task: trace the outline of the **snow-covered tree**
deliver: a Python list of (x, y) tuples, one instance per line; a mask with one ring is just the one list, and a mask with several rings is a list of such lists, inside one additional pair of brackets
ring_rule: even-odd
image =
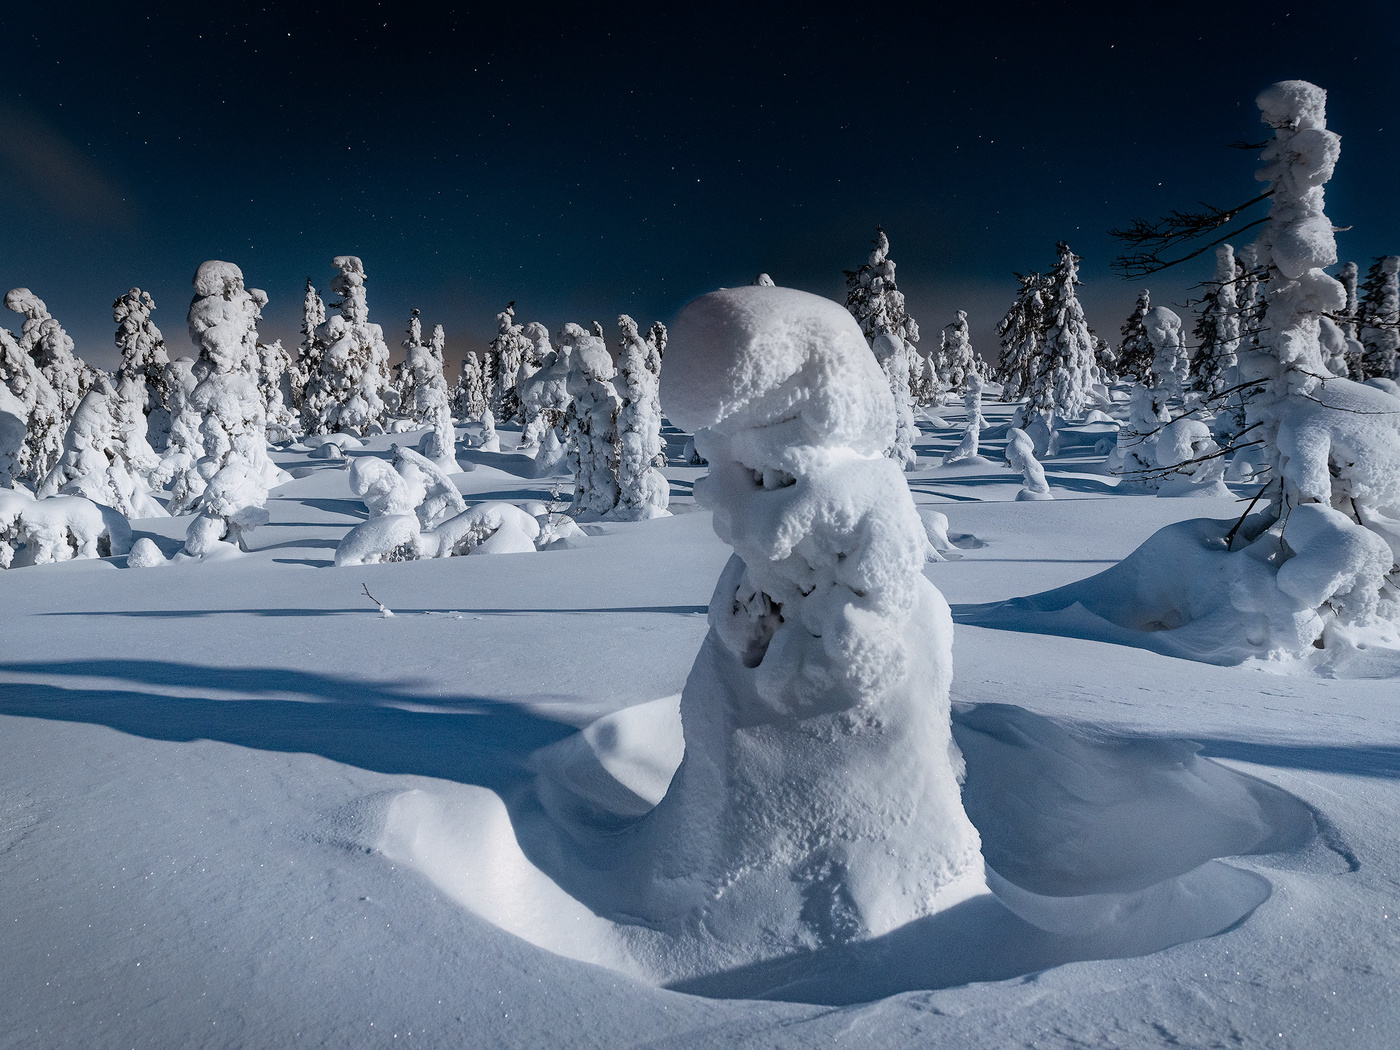
[(36, 494), (40, 499), (61, 494), (79, 495), (116, 510), (128, 518), (166, 517), (166, 511), (152, 497), (147, 480), (161, 463), (146, 439), (145, 388), (140, 378), (124, 377), (120, 391), (104, 374), (78, 405), (65, 437), (61, 457), (37, 487)]
[(293, 397), (292, 405), (300, 413), (302, 409), (307, 387), (312, 377), (319, 374), (321, 357), (324, 349), (317, 340), (316, 333), (326, 319), (326, 312), (324, 303), (308, 276), (304, 295), (301, 339), (297, 352), (296, 362), (291, 374)]
[(1006, 456), (1008, 464), (1023, 475), (1023, 486), (1017, 494), (1017, 501), (1041, 501), (1053, 499), (1041, 464), (1035, 456), (1035, 442), (1021, 429), (1011, 428), (1008, 433)]
[(560, 336), (560, 346), (545, 353), (541, 367), (517, 386), (526, 424), (522, 438), (522, 447), (535, 448), (536, 476), (546, 476), (557, 470), (564, 462), (569, 440), (566, 418), (572, 402), (569, 386), (573, 338), (567, 329)]
[[(245, 288), (240, 268), (222, 260), (202, 263), (194, 278), (195, 291), (188, 317), (189, 332), (200, 353), (193, 372), (199, 379), (179, 418), (172, 422), (172, 443), (161, 469), (166, 474), (176, 474), (171, 512), (199, 511), (186, 536), (186, 551), (198, 557), (211, 553), (219, 539), (242, 546), (242, 534), (268, 520), (264, 507), (270, 486), (287, 481), (287, 475), (273, 464), (267, 454), (265, 409), (255, 381), (243, 368), (250, 355), (256, 360), (258, 342), (256, 323), (266, 297)], [(198, 415), (198, 459), (190, 463), (195, 450), (181, 447), (187, 439), (176, 440)]]
[(711, 293), (688, 305), (677, 321), (662, 387), (667, 414), (691, 432), (711, 467), (696, 496), (713, 509), (716, 531), (735, 551), (711, 599), (711, 628), (680, 699), (686, 756), (663, 801), (631, 832), (645, 875), (646, 899), (628, 909), (652, 926), (692, 940), (680, 951), (712, 953), (733, 968), (763, 958), (876, 937), (953, 904), (956, 890), (982, 879), (977, 832), (962, 810), (948, 717), (952, 628), (946, 604), (922, 574), (929, 541), (899, 468), (876, 457), (893, 443), (894, 405), (856, 325), (834, 303), (790, 289), (748, 286)]
[(1231, 386), (1240, 342), (1240, 320), (1236, 294), (1236, 284), (1240, 268), (1231, 245), (1222, 243), (1216, 250), (1216, 268), (1214, 278), (1202, 300), (1202, 308), (1193, 332), (1197, 343), (1194, 365), (1198, 386), (1206, 396), (1212, 397)]
[(380, 326), (369, 322), (363, 262), (356, 256), (338, 256), (331, 261), (338, 273), (329, 286), (342, 300), (329, 305), (338, 312), (315, 329), (315, 339), (322, 352), (317, 372), (309, 378), (302, 408), (303, 423), (307, 433), (319, 434), (351, 430), (365, 435), (371, 427), (382, 426), (385, 408), (382, 395), (389, 378), (389, 352)]
[(0, 327), (0, 381), (19, 404), (25, 432), (17, 448), (7, 453), (9, 482), (3, 487), (10, 487), (16, 482), (38, 483), (47, 475), (61, 455), (66, 426), (60, 399), (33, 358), (26, 352), (8, 329)]
[(660, 320), (653, 322), (647, 336), (647, 342), (654, 350), (658, 366), (657, 373), (659, 376), (659, 363), (664, 356), (669, 337), (667, 328)]
[(545, 418), (546, 407), (532, 381), (534, 376), (557, 360), (547, 327), (539, 322), (531, 322), (523, 328), (525, 337), (530, 340), (531, 348), (524, 358), (517, 376), (516, 395), (519, 405), (519, 417), (522, 423), (521, 450), (538, 450), (548, 431), (552, 430), (558, 420)]
[(1133, 312), (1121, 328), (1122, 339), (1117, 355), (1117, 371), (1120, 376), (1131, 376), (1140, 383), (1147, 383), (1154, 359), (1155, 350), (1147, 336), (1145, 325), (1145, 317), (1152, 308), (1150, 290), (1144, 289), (1139, 293)]
[(148, 440), (155, 452), (162, 452), (168, 442), (170, 419), (167, 394), (164, 382), (164, 370), (169, 360), (162, 334), (150, 318), (155, 305), (151, 296), (138, 288), (133, 288), (113, 302), (113, 319), (118, 325), (115, 340), (120, 359), (118, 374), (123, 381), (138, 382), (143, 385), (143, 410)]
[(260, 395), (264, 402), (267, 439), (274, 444), (290, 442), (295, 435), (298, 421), (291, 404), (293, 399), (292, 380), (293, 363), (290, 354), (283, 347), (280, 339), (270, 344), (258, 343), (259, 365), (257, 379)]
[(1052, 431), (1055, 416), (1071, 419), (1081, 416), (1085, 409), (1093, 379), (1093, 343), (1075, 288), (1079, 283), (1077, 264), (1079, 260), (1064, 242), (1058, 244), (1059, 262), (1044, 280), (1045, 336), (1043, 353), (1032, 383), (1029, 408), (1041, 417), (1046, 427)]
[(407, 356), (405, 363), (408, 372), (412, 401), (403, 408), (415, 425), (432, 428), (422, 439), (419, 452), (444, 470), (454, 471), (458, 469), (455, 458), (455, 431), (453, 425), (450, 394), (443, 372), (443, 362), (430, 345), (412, 341), (413, 331), (405, 344)]
[(917, 460), (912, 444), (917, 435), (912, 409), (914, 403), (909, 384), (919, 335), (918, 323), (907, 313), (904, 296), (897, 287), (894, 261), (889, 258), (889, 241), (882, 227), (877, 227), (877, 235), (867, 262), (857, 269), (845, 272), (847, 291), (846, 307), (856, 319), (887, 377), (899, 416), (894, 440), (887, 454), (907, 469), (912, 468)]
[(532, 341), (525, 336), (523, 326), (514, 322), (515, 311), (513, 300), (497, 315), (498, 331), (490, 346), (490, 357), (494, 364), (494, 373), (490, 392), (490, 406), (496, 419), (501, 422), (507, 422), (515, 418), (519, 409), (519, 401), (515, 391), (521, 365), (527, 355), (533, 348)]
[(978, 373), (978, 360), (972, 345), (966, 312), (958, 309), (954, 321), (945, 327), (946, 336), (940, 352), (938, 373), (949, 392), (959, 392), (964, 390), (970, 376)]
[(1169, 308), (1158, 306), (1149, 310), (1143, 320), (1145, 333), (1153, 351), (1153, 358), (1144, 384), (1161, 391), (1165, 399), (1180, 399), (1190, 376), (1190, 357), (1186, 346), (1183, 323), (1179, 315)]
[(664, 447), (661, 436), (661, 414), (658, 394), (659, 356), (653, 372), (648, 360), (657, 352), (640, 334), (636, 323), (629, 315), (621, 314), (618, 320), (621, 331), (621, 343), (615, 387), (621, 400), (617, 418), (619, 499), (612, 515), (630, 521), (666, 515), (669, 502), (669, 483), (655, 464)]
[(1002, 401), (1013, 401), (1028, 394), (1044, 347), (1045, 331), (1045, 313), (1042, 295), (1042, 277), (1038, 272), (1024, 275), (1016, 274), (1019, 284), (1017, 296), (1008, 312), (998, 323), (996, 328), (1002, 350), (998, 371), (1003, 387)]
[(1091, 330), (1090, 331), (1094, 344), (1094, 357), (1097, 368), (1098, 381), (1106, 385), (1110, 384), (1116, 380), (1119, 373), (1117, 353), (1110, 344)]
[(454, 392), (455, 410), (463, 423), (474, 423), (480, 421), (488, 408), (483, 363), (475, 351), (467, 351), (464, 355), (458, 384)]
[(944, 457), (942, 465), (947, 466), (978, 458), (980, 448), (980, 432), (987, 427), (987, 422), (982, 413), (981, 404), (984, 386), (984, 381), (978, 372), (974, 371), (968, 376), (964, 390), (964, 402), (966, 413), (966, 419), (963, 436), (958, 446)]
[(1400, 255), (1377, 257), (1370, 269), (1362, 289), (1359, 311), (1360, 318), (1359, 335), (1364, 349), (1362, 359), (1363, 377), (1400, 378)]
[(1337, 317), (1337, 322), (1348, 339), (1359, 339), (1359, 299), (1358, 295), (1359, 279), (1359, 268), (1356, 262), (1347, 262), (1339, 270), (1337, 278), (1345, 290), (1346, 302), (1344, 307)]
[(621, 406), (621, 400), (612, 381), (617, 372), (603, 340), (579, 329), (576, 334), (566, 330), (566, 338), (573, 339), (570, 360), (572, 369), (568, 381), (568, 390), (572, 400), (568, 410), (568, 460), (575, 479), (574, 501), (570, 513), (575, 518), (593, 519), (612, 514), (619, 501), (617, 416)]
[(65, 429), (80, 400), (96, 380), (96, 372), (75, 355), (73, 342), (61, 325), (49, 312), (43, 300), (25, 287), (9, 290), (5, 297), (5, 307), (25, 317), (18, 342), (21, 349), (32, 357), (58, 397)]

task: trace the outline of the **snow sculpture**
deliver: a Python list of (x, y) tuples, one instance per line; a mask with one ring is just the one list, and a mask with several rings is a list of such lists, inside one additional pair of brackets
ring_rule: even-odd
[(321, 434), (350, 430), (362, 435), (382, 424), (385, 408), (381, 395), (388, 383), (389, 352), (380, 326), (369, 322), (366, 294), (366, 276), (362, 261), (356, 256), (338, 256), (331, 263), (339, 271), (329, 286), (342, 300), (331, 306), (339, 311), (315, 329), (316, 343), (322, 348), (318, 371), (309, 379), (302, 411), (306, 433)]
[(568, 391), (572, 399), (568, 414), (568, 462), (575, 479), (574, 497), (570, 512), (578, 520), (593, 520), (613, 513), (619, 502), (617, 421), (621, 400), (612, 381), (616, 372), (603, 340), (574, 325), (572, 330), (566, 327), (565, 337), (573, 339)]
[(163, 452), (169, 441), (170, 415), (163, 371), (169, 360), (162, 334), (149, 317), (155, 308), (152, 296), (138, 288), (132, 288), (113, 303), (113, 319), (118, 325), (115, 341), (121, 359), (118, 374), (122, 382), (140, 383), (143, 417), (145, 421), (144, 435), (156, 452)]
[(876, 936), (984, 891), (979, 837), (962, 809), (958, 781), (961, 759), (949, 723), (952, 626), (947, 604), (921, 573), (929, 544), (899, 466), (883, 458), (897, 419), (887, 383), (850, 315), (834, 302), (787, 288), (749, 286), (709, 293), (687, 306), (676, 323), (661, 395), (670, 419), (690, 430), (712, 467), (696, 488), (698, 498), (713, 509), (716, 532), (735, 550), (710, 603), (710, 630), (689, 676), (681, 702), (686, 756), (665, 797), (637, 829), (640, 913), (646, 923), (680, 937), (710, 964), (734, 964)]
[[(31, 356), (26, 353), (8, 329), (0, 326), (0, 382), (18, 404), (18, 412), (13, 407), (9, 411), (17, 415), (24, 430), (17, 447), (6, 453), (5, 472), (11, 480), (0, 483), (9, 488), (17, 481), (38, 482), (49, 472), (60, 456), (65, 432), (65, 422), (59, 397)], [(16, 433), (13, 425), (7, 425), (5, 448), (15, 443)]]
[(640, 335), (635, 320), (623, 313), (619, 318), (623, 346), (619, 356), (616, 388), (622, 400), (617, 419), (619, 500), (612, 516), (627, 520), (649, 519), (669, 514), (669, 482), (654, 463), (663, 452), (659, 398), (659, 356), (653, 372), (649, 358), (656, 352)]
[[(264, 406), (249, 365), (257, 360), (257, 319), (266, 297), (244, 286), (242, 272), (235, 264), (211, 260), (200, 266), (193, 280), (195, 291), (187, 318), (191, 339), (201, 350), (193, 372), (201, 377), (172, 426), (172, 443), (165, 462), (180, 470), (173, 487), (172, 512), (199, 511), (187, 532), (186, 551), (199, 558), (213, 552), (219, 539), (243, 547), (243, 533), (267, 521), (264, 507), (270, 487), (289, 479), (267, 456)], [(189, 433), (197, 416), (197, 439)]]
[(64, 495), (38, 500), (25, 490), (0, 490), (0, 569), (52, 563), (81, 558), (94, 558), (126, 555), (131, 547), (131, 531), (126, 519), (117, 511), (79, 496)]
[(987, 422), (981, 411), (981, 401), (985, 384), (979, 373), (973, 371), (966, 378), (964, 393), (964, 400), (967, 420), (962, 438), (958, 446), (944, 457), (943, 465), (947, 466), (976, 459), (979, 457), (980, 431), (987, 427)]
[(882, 228), (877, 227), (877, 235), (868, 261), (856, 270), (845, 272), (847, 288), (847, 308), (856, 319), (884, 371), (895, 402), (897, 417), (894, 439), (885, 453), (907, 469), (914, 468), (917, 457), (912, 446), (918, 434), (912, 411), (913, 401), (909, 385), (919, 334), (917, 322), (908, 315), (903, 294), (897, 288), (894, 261), (889, 258), (889, 241)]
[(998, 375), (1003, 385), (1002, 401), (1013, 401), (1029, 393), (1043, 348), (1045, 323), (1043, 302), (1041, 294), (1042, 277), (1039, 273), (1026, 275), (1016, 274), (1020, 285), (1017, 296), (1007, 314), (997, 325), (997, 331), (1002, 350), (998, 371)]
[(1008, 433), (1006, 452), (1007, 461), (1011, 468), (1022, 473), (1024, 481), (1023, 487), (1017, 493), (1017, 500), (1048, 500), (1053, 499), (1046, 480), (1043, 467), (1036, 457), (1034, 443), (1024, 431), (1016, 428), (1011, 428)]
[(9, 290), (5, 297), (5, 307), (25, 317), (18, 343), (21, 349), (31, 356), (58, 397), (63, 428), (65, 429), (79, 401), (95, 381), (96, 373), (74, 354), (74, 344), (62, 326), (49, 312), (44, 301), (25, 287)]
[(65, 437), (61, 457), (35, 490), (39, 499), (62, 494), (80, 495), (116, 510), (128, 518), (167, 517), (167, 511), (154, 500), (146, 481), (159, 468), (160, 460), (146, 439), (145, 384), (138, 378), (124, 378), (118, 390), (104, 374), (78, 405)]

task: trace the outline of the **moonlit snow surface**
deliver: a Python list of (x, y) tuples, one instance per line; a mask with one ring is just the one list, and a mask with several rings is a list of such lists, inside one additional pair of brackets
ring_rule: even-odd
[[(1160, 529), (1189, 518), (1233, 520), (1235, 497), (1186, 501), (1119, 494), (1103, 467), (1103, 424), (1066, 425), (1043, 470), (1054, 501), (1016, 501), (1023, 477), (1003, 464), (1010, 407), (986, 397), (981, 462), (920, 469), (903, 476), (944, 550), (922, 571), (959, 613), (953, 643), (952, 732), (967, 765), (961, 803), (979, 834), (991, 894), (881, 935), (659, 987), (618, 923), (579, 903), (585, 888), (608, 883), (592, 838), (563, 851), (560, 829), (600, 836), (629, 827), (664, 794), (679, 753), (678, 698), (706, 634), (709, 597), (730, 554), (690, 491), (709, 468), (683, 464), (689, 434), (665, 425), (673, 517), (601, 524), (533, 557), (458, 557), (334, 568), (335, 547), (368, 513), (343, 462), (311, 458), (305, 446), (271, 454), (295, 479), (270, 491), (270, 523), (248, 534), (249, 554), (201, 564), (179, 555), (189, 517), (133, 520), (134, 549), (166, 559), (159, 572), (127, 572), (125, 555), (0, 571), (6, 616), (0, 638), (0, 1046), (778, 1046), (1390, 1046), (1398, 1024), (1395, 812), (1400, 808), (1400, 726), (1394, 677), (1348, 678), (1276, 662), (1223, 666), (1148, 650), (1135, 635), (970, 626), (962, 610), (1076, 584), (1111, 568)], [(459, 445), (456, 484), (469, 507), (550, 501), (528, 456)], [(919, 462), (939, 463), (964, 435), (962, 408), (945, 405), (946, 426), (920, 421)], [(342, 443), (350, 464), (417, 441), (406, 433)], [(396, 614), (384, 619), (361, 585)]]

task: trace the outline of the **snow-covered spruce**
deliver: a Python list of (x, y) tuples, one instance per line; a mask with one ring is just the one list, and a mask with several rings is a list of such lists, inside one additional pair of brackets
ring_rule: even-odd
[[(289, 479), (267, 456), (266, 423), (262, 399), (246, 364), (257, 359), (257, 322), (265, 295), (244, 287), (242, 271), (234, 264), (211, 260), (201, 265), (194, 278), (195, 292), (188, 315), (189, 333), (200, 353), (193, 372), (199, 380), (172, 426), (172, 443), (165, 462), (180, 472), (174, 479), (171, 512), (199, 511), (187, 532), (185, 551), (198, 558), (212, 553), (221, 539), (242, 546), (242, 534), (268, 520), (264, 507), (270, 487)], [(197, 457), (188, 430), (197, 416)]]
[(113, 319), (118, 325), (115, 340), (120, 359), (118, 375), (121, 380), (141, 384), (144, 401), (142, 408), (146, 423), (145, 436), (154, 451), (163, 452), (169, 441), (170, 415), (164, 371), (169, 359), (162, 334), (150, 317), (156, 307), (151, 296), (138, 288), (133, 288), (113, 302)]
[(1131, 376), (1139, 383), (1148, 384), (1156, 350), (1146, 332), (1145, 317), (1152, 308), (1150, 290), (1144, 288), (1138, 296), (1132, 313), (1121, 328), (1121, 341), (1117, 355), (1117, 371), (1120, 376)]
[[(660, 360), (654, 348), (640, 336), (635, 320), (623, 313), (618, 320), (621, 331), (621, 345), (618, 363), (616, 388), (621, 400), (617, 418), (619, 499), (612, 516), (626, 520), (648, 519), (668, 514), (669, 483), (655, 464), (663, 449), (659, 395)], [(649, 358), (656, 356), (654, 372)]]
[(1202, 301), (1202, 309), (1193, 332), (1197, 345), (1193, 366), (1198, 387), (1205, 396), (1214, 397), (1233, 385), (1240, 341), (1240, 319), (1236, 293), (1236, 284), (1240, 268), (1231, 245), (1222, 244), (1217, 247), (1215, 275)]
[(906, 469), (912, 469), (918, 460), (913, 446), (918, 433), (913, 414), (913, 399), (909, 385), (919, 334), (917, 322), (908, 314), (903, 294), (897, 288), (894, 261), (889, 258), (889, 241), (882, 228), (877, 227), (877, 236), (867, 262), (854, 271), (846, 271), (847, 308), (859, 324), (884, 372), (894, 400), (897, 414), (895, 434), (886, 454)]
[(1024, 484), (1017, 494), (1017, 500), (1048, 500), (1052, 498), (1042, 465), (1036, 457), (1034, 441), (1022, 429), (1010, 428), (1005, 453), (1008, 464), (1023, 475)]
[(1093, 341), (1077, 293), (1079, 259), (1063, 241), (1057, 247), (1059, 258), (1056, 267), (1044, 278), (1042, 294), (1045, 320), (1043, 349), (1032, 380), (1027, 417), (1038, 416), (1046, 431), (1044, 449), (1055, 449), (1055, 418), (1073, 419), (1083, 415), (1093, 381), (1094, 363)]
[(573, 399), (569, 391), (572, 344), (563, 341), (568, 337), (567, 331), (561, 335), (561, 345), (545, 353), (541, 367), (518, 384), (518, 394), (526, 424), (522, 437), (522, 447), (535, 448), (535, 472), (537, 476), (548, 476), (563, 468), (567, 445), (566, 418)]
[(980, 432), (987, 427), (987, 422), (981, 411), (981, 403), (985, 384), (980, 374), (974, 370), (967, 376), (964, 388), (964, 403), (966, 411), (966, 420), (963, 436), (958, 446), (944, 457), (942, 465), (947, 466), (978, 459), (980, 443)]
[[(1264, 484), (1265, 509), (1240, 521), (1187, 521), (1159, 531), (1122, 564), (1132, 570), (1084, 582), (1086, 587), (1119, 595), (1104, 614), (1133, 623), (1170, 623), (1183, 651), (1208, 660), (1234, 662), (1249, 656), (1344, 661), (1355, 648), (1400, 647), (1400, 601), (1394, 567), (1400, 551), (1400, 400), (1379, 389), (1328, 374), (1321, 343), (1322, 315), (1345, 310), (1346, 289), (1323, 270), (1337, 261), (1333, 229), (1324, 211), (1324, 191), (1340, 152), (1340, 138), (1326, 128), (1324, 90), (1301, 80), (1273, 84), (1257, 97), (1264, 123), (1274, 130), (1257, 177), (1273, 190), (1267, 222), (1245, 267), (1262, 269), (1267, 327), (1258, 332), (1258, 347), (1239, 352), (1240, 381), (1252, 384), (1244, 405), (1252, 456)], [(1141, 581), (1126, 593), (1117, 588), (1129, 578)], [(1154, 573), (1164, 564), (1175, 567), (1171, 573)]]
[(267, 440), (274, 444), (284, 444), (293, 440), (299, 428), (299, 421), (291, 406), (294, 398), (292, 374), (294, 366), (290, 355), (283, 347), (280, 339), (270, 344), (258, 343), (258, 388), (264, 404)]
[(75, 355), (73, 342), (61, 325), (49, 312), (44, 301), (25, 287), (9, 290), (5, 297), (5, 307), (25, 317), (18, 341), (20, 349), (31, 356), (57, 396), (64, 429), (81, 399), (95, 381), (97, 373)]
[(19, 419), (19, 428), (6, 421), (3, 450), (4, 462), (0, 487), (10, 487), (20, 482), (38, 483), (60, 458), (66, 427), (59, 397), (31, 356), (25, 352), (9, 330), (0, 325), (0, 381), (14, 402), (6, 411)]
[(464, 356), (458, 383), (454, 393), (455, 410), (459, 419), (466, 424), (481, 421), (488, 408), (485, 384), (485, 371), (482, 360), (475, 351), (467, 351)]
[(514, 322), (515, 311), (513, 300), (497, 315), (498, 331), (489, 348), (490, 358), (494, 364), (494, 373), (489, 391), (489, 406), (495, 419), (504, 423), (515, 418), (519, 410), (519, 400), (515, 389), (522, 363), (533, 348), (532, 342), (524, 333), (523, 326)]
[(129, 523), (118, 511), (80, 496), (64, 495), (39, 500), (24, 489), (0, 489), (0, 569), (45, 564), (83, 558), (95, 558), (126, 555), (132, 545)]
[(516, 379), (516, 395), (519, 405), (518, 412), (522, 427), (522, 432), (519, 447), (522, 451), (538, 451), (546, 433), (553, 428), (554, 423), (543, 415), (543, 406), (529, 394), (530, 380), (546, 365), (557, 360), (547, 327), (539, 322), (531, 322), (523, 327), (523, 334), (530, 343), (530, 349), (524, 356)]
[(308, 276), (304, 294), (301, 333), (302, 337), (298, 347), (296, 362), (292, 373), (293, 407), (300, 413), (303, 408), (308, 386), (313, 376), (319, 375), (321, 358), (324, 349), (318, 341), (316, 333), (326, 319), (326, 312), (324, 303)]
[(1362, 296), (1359, 306), (1359, 340), (1363, 345), (1360, 379), (1377, 377), (1391, 379), (1400, 378), (1400, 256), (1393, 255), (1377, 258), (1370, 269), (1362, 289)]
[(430, 345), (424, 345), (420, 342), (406, 342), (406, 370), (411, 401), (401, 409), (412, 421), (414, 425), (431, 428), (424, 436), (420, 445), (420, 453), (443, 469), (454, 471), (458, 469), (455, 457), (456, 438), (451, 409), (451, 400), (443, 370), (443, 360)]
[(123, 377), (116, 388), (104, 374), (78, 405), (65, 436), (61, 457), (37, 487), (36, 494), (40, 499), (59, 495), (79, 495), (114, 509), (127, 517), (145, 518), (166, 516), (166, 511), (154, 498), (147, 483), (161, 463), (146, 439), (145, 386), (140, 377)]
[(966, 311), (958, 310), (954, 321), (944, 327), (944, 338), (940, 351), (937, 372), (948, 392), (964, 392), (970, 376), (979, 373), (978, 360), (972, 345)]
[(958, 781), (962, 760), (949, 731), (952, 624), (947, 605), (922, 573), (929, 544), (900, 469), (882, 455), (894, 436), (895, 412), (887, 385), (852, 318), (836, 303), (790, 289), (751, 286), (714, 292), (687, 305), (675, 325), (661, 392), (668, 417), (693, 432), (712, 472), (696, 485), (697, 497), (714, 511), (715, 531), (735, 549), (710, 602), (710, 628), (681, 698), (685, 756), (663, 800), (633, 830), (632, 915), (677, 939), (670, 965), (704, 971), (875, 937), (985, 891), (978, 835), (962, 809)]
[(574, 326), (565, 330), (565, 337), (572, 339), (568, 391), (571, 397), (566, 423), (568, 433), (567, 458), (575, 480), (574, 496), (570, 514), (579, 520), (592, 520), (613, 514), (619, 502), (617, 417), (622, 402), (612, 381), (617, 373), (603, 339)]
[(1042, 295), (1042, 277), (1037, 272), (1025, 275), (1016, 274), (1020, 287), (1011, 307), (996, 327), (1002, 350), (997, 374), (1003, 386), (1002, 401), (1014, 401), (1028, 394), (1044, 347), (1045, 329), (1045, 313)]
[(342, 299), (329, 305), (338, 311), (316, 329), (315, 338), (322, 351), (317, 372), (309, 378), (302, 408), (303, 426), (310, 435), (350, 430), (362, 436), (383, 425), (385, 408), (381, 393), (388, 385), (390, 355), (380, 326), (369, 322), (366, 292), (366, 275), (362, 261), (356, 256), (336, 256), (331, 263), (338, 271), (329, 288)]

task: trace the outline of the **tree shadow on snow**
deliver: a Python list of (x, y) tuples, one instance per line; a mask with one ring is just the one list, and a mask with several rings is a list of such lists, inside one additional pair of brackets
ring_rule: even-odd
[[(424, 697), (405, 685), (383, 684), (281, 668), (218, 668), (151, 660), (82, 660), (65, 662), (3, 663), (0, 672), (84, 679), (117, 679), (136, 688), (103, 688), (84, 682), (62, 685), (7, 682), (0, 692), (0, 714), (101, 725), (147, 739), (176, 742), (211, 740), (264, 751), (313, 754), (378, 773), (418, 775), (477, 785), (502, 793), (511, 792), (530, 776), (523, 763), (532, 751), (572, 734), (574, 727), (529, 713), (516, 705), (478, 696)], [(161, 689), (215, 690), (249, 696), (237, 699), (162, 695)]]

